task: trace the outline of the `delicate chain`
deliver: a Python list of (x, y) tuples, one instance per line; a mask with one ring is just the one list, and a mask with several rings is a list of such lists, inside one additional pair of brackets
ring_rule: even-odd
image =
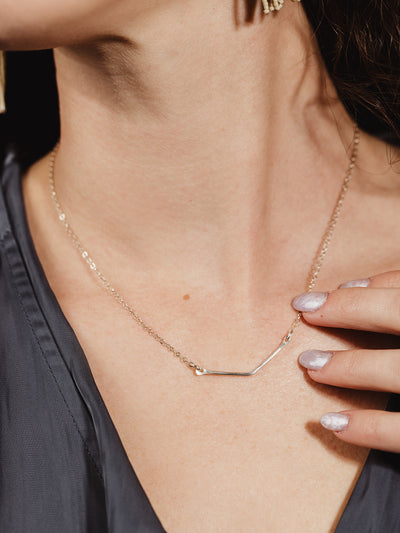
[[(360, 140), (360, 132), (357, 124), (355, 122), (354, 126), (353, 147), (349, 162), (347, 172), (343, 181), (339, 196), (334, 208), (326, 229), (324, 233), (309, 275), (307, 288), (306, 292), (310, 292), (314, 288), (324, 260), (343, 206), (346, 193), (347, 193), (358, 153), (358, 147)], [(290, 341), (294, 330), (300, 322), (302, 314), (303, 313), (299, 312), (292, 324), (285, 338)]]
[[(69, 223), (63, 208), (60, 203), (56, 192), (55, 185), (54, 172), (55, 160), (59, 145), (58, 143), (51, 154), (49, 166), (49, 180), (51, 196), (53, 201), (60, 221), (63, 225), (68, 235), (83, 259), (85, 261), (107, 291), (131, 316), (147, 333), (190, 368), (202, 372), (203, 368), (176, 349), (173, 345), (169, 343), (150, 327), (143, 320), (111, 284), (105, 276), (100, 271), (87, 250), (83, 245)], [(314, 288), (322, 265), (324, 260), (343, 206), (345, 196), (349, 186), (356, 160), (360, 136), (357, 124), (354, 124), (354, 128), (353, 147), (347, 172), (342, 185), (341, 190), (325, 232), (323, 236), (309, 275), (307, 288), (306, 292), (310, 292)], [(283, 343), (288, 344), (291, 340), (292, 336), (295, 329), (299, 324), (303, 313), (299, 312), (287, 332), (283, 338)]]

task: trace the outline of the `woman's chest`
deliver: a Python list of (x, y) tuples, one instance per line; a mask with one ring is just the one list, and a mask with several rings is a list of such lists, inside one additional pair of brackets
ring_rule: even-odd
[[(356, 407), (384, 408), (387, 397), (365, 392), (347, 391), (316, 385), (306, 378), (297, 363), (298, 351), (309, 347), (314, 343), (334, 343), (334, 348), (340, 348), (344, 341), (310, 329), (299, 333), (297, 339), (258, 374), (249, 378), (233, 377), (197, 376), (152, 339), (139, 330), (133, 333), (110, 319), (104, 322), (115, 326), (105, 329), (86, 323), (84, 315), (75, 329), (86, 355), (94, 377), (132, 465), (157, 515), (168, 532), (279, 531), (330, 532), (341, 514), (369, 451), (344, 444), (320, 426), (318, 420), (323, 413)], [(222, 337), (215, 340), (216, 354), (228, 361), (232, 342)]]

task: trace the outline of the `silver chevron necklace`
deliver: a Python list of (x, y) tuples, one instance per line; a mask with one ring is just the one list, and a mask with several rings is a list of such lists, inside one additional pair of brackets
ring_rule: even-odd
[[(55, 186), (54, 166), (59, 144), (57, 144), (51, 154), (49, 166), (49, 176), (50, 194), (58, 216), (73, 244), (78, 251), (81, 257), (96, 276), (106, 291), (126, 310), (139, 326), (158, 342), (175, 357), (195, 372), (197, 376), (211, 375), (226, 376), (252, 376), (258, 372), (291, 342), (295, 328), (300, 324), (302, 313), (298, 312), (290, 327), (275, 350), (268, 354), (253, 370), (242, 372), (215, 370), (211, 370), (204, 368), (179, 351), (148, 325), (143, 320), (132, 307), (111, 284), (98, 267), (87, 250), (83, 245), (67, 219), (65, 212), (58, 198)], [(358, 126), (354, 124), (353, 146), (347, 171), (336, 203), (323, 236), (315, 259), (312, 265), (306, 292), (310, 292), (314, 288), (341, 212), (345, 197), (353, 172), (356, 160), (360, 138), (360, 134)]]

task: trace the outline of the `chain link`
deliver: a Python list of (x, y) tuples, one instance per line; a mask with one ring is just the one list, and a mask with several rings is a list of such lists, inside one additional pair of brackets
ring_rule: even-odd
[[(73, 244), (89, 267), (109, 294), (126, 310), (139, 326), (188, 367), (201, 372), (203, 368), (175, 348), (148, 325), (143, 320), (132, 307), (111, 284), (105, 276), (98, 268), (88, 251), (83, 245), (69, 223), (63, 208), (60, 203), (56, 192), (54, 171), (56, 155), (59, 147), (58, 143), (51, 154), (49, 165), (49, 177), (50, 193), (58, 216)], [(341, 188), (340, 193), (317, 252), (309, 274), (306, 292), (311, 292), (315, 285), (324, 260), (343, 206), (345, 196), (347, 192), (357, 157), (360, 134), (357, 124), (354, 124), (353, 146), (348, 169)], [(302, 312), (299, 312), (281, 341), (286, 344), (291, 341), (294, 331), (301, 321)]]

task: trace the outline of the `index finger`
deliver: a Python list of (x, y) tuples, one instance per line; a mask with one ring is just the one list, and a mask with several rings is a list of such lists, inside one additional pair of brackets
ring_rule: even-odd
[(400, 334), (400, 288), (374, 288), (370, 286), (366, 288), (357, 287), (337, 289), (330, 292), (309, 292), (299, 296), (293, 300), (292, 305), (297, 311), (301, 311), (305, 320), (311, 324), (320, 326), (371, 331), (381, 333)]

